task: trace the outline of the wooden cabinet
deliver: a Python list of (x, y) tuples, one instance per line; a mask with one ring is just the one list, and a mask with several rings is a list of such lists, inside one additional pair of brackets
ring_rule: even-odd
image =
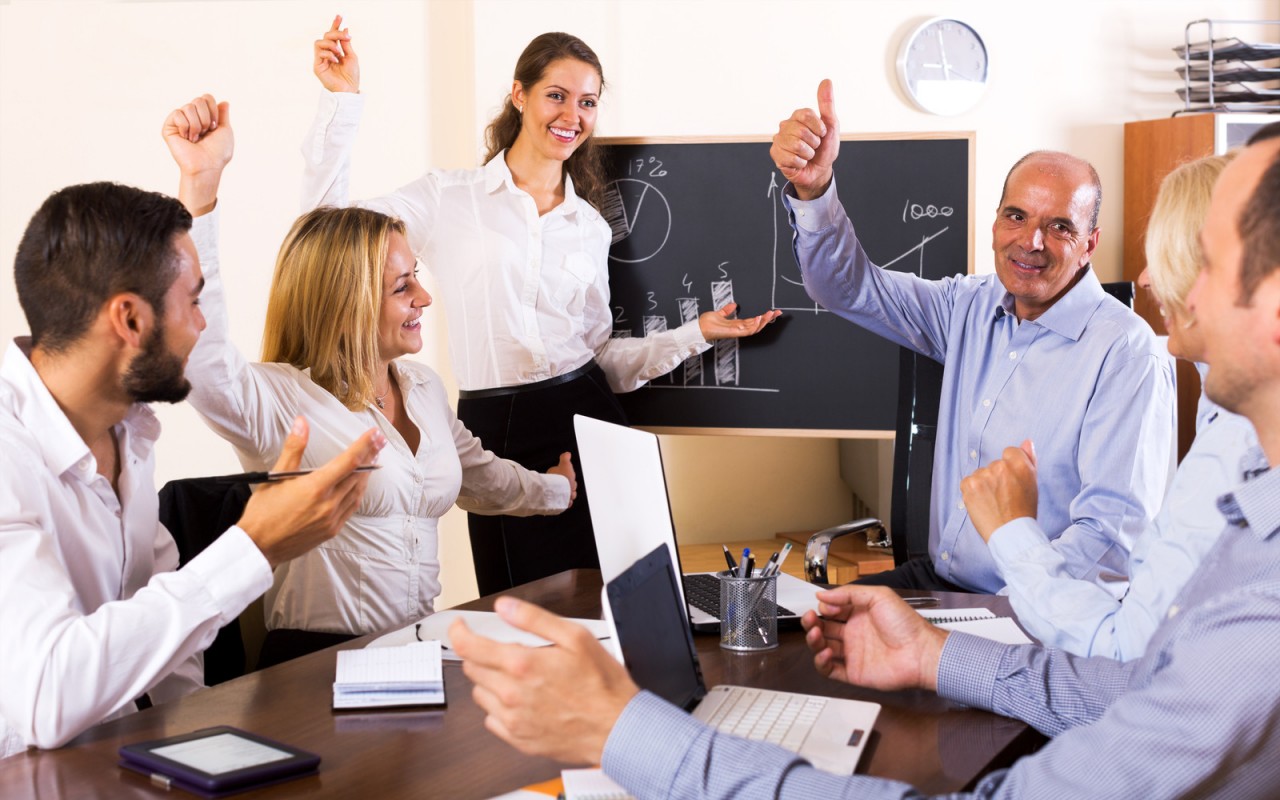
[[(1134, 282), (1145, 267), (1145, 229), (1160, 183), (1166, 175), (1180, 164), (1241, 145), (1257, 129), (1280, 118), (1276, 115), (1253, 114), (1204, 113), (1128, 123), (1124, 127), (1124, 217), (1123, 278)], [(1197, 405), (1200, 391), (1199, 377), (1192, 365), (1179, 360), (1178, 371), (1179, 460), (1185, 454), (1193, 439)], [(1156, 305), (1147, 292), (1139, 290), (1135, 308), (1161, 336), (1165, 333)]]

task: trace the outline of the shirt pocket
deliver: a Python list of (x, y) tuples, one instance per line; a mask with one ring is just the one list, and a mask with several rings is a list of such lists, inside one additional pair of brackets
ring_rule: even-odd
[(596, 278), (596, 266), (592, 257), (588, 253), (578, 252), (566, 255), (561, 267), (558, 285), (552, 297), (556, 307), (572, 318), (580, 317), (584, 308), (588, 290)]

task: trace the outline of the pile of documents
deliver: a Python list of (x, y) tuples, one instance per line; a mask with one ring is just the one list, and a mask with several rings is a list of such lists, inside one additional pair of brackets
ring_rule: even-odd
[(436, 639), (390, 647), (371, 648), (338, 651), (334, 686), (333, 709), (439, 705), (445, 704), (441, 643)]

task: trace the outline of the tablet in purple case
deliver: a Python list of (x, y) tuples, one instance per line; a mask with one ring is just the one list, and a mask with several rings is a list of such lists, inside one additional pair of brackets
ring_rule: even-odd
[(172, 737), (120, 747), (121, 766), (150, 776), (155, 783), (167, 787), (172, 785), (206, 797), (220, 797), (315, 773), (320, 761), (320, 756), (229, 726), (218, 726)]

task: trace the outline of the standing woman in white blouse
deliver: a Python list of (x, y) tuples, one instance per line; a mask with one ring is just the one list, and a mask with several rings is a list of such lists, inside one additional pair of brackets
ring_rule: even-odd
[(265, 598), (267, 635), (258, 664), (265, 666), (360, 635), (402, 627), (429, 615), (440, 591), (437, 519), (456, 503), (468, 510), (492, 514), (558, 514), (573, 503), (577, 483), (567, 452), (542, 475), (493, 454), (454, 416), (440, 378), (426, 365), (401, 358), (422, 349), (421, 318), (432, 299), (416, 279), (417, 267), (399, 221), (367, 208), (320, 208), (298, 218), (280, 249), (268, 302), (262, 363), (248, 363), (229, 339), (226, 294), (218, 261), (216, 197), (222, 170), (232, 157), (233, 141), (227, 107), (206, 94), (169, 114), (163, 133), (183, 175), (181, 197), (196, 217), (192, 232), (206, 282), (200, 300), (208, 326), (190, 356), (186, 374), (193, 386), (189, 401), (216, 432), (233, 445), (246, 470), (270, 469), (298, 415), (308, 418), (311, 432), (301, 467), (320, 466), (373, 425), (388, 439), (358, 508), (334, 540), (277, 567)]
[[(571, 417), (580, 414), (625, 424), (625, 417), (613, 393), (634, 390), (708, 348), (711, 340), (752, 335), (779, 315), (775, 310), (751, 319), (735, 319), (733, 303), (670, 331), (641, 338), (612, 339), (607, 262), (612, 231), (598, 211), (606, 186), (602, 156), (592, 138), (603, 81), (599, 58), (582, 40), (563, 32), (535, 37), (517, 60), (511, 92), (487, 130), (485, 166), (469, 170), (433, 170), (390, 194), (361, 204), (404, 220), (409, 246), (439, 281), (450, 332), (451, 356), (460, 387), (459, 417), (494, 451), (531, 468), (545, 468), (563, 450), (577, 451)], [(554, 519), (469, 518), (479, 592), (488, 594), (569, 568), (598, 566), (584, 488), (581, 500), (566, 514)], [(327, 90), (305, 144), (304, 207), (347, 204), (350, 156), (362, 108), (357, 54), (339, 16), (315, 46), (314, 72)]]

